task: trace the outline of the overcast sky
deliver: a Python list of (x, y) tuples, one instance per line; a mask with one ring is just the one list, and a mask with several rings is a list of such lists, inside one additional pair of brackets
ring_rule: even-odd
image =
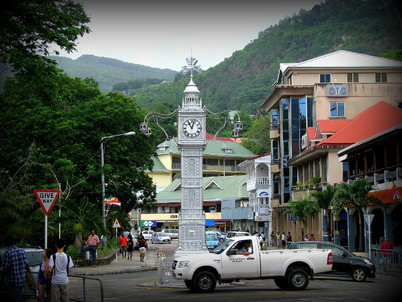
[(97, 56), (113, 58), (128, 62), (159, 68), (167, 68), (178, 71), (186, 64), (186, 58), (192, 54), (199, 61), (198, 65), (205, 70), (218, 64), (238, 50), (242, 50), (247, 44), (258, 37), (258, 33), (275, 24), (286, 16), (292, 16), (302, 8), (309, 10), (316, 4), (320, 4), (321, 0), (242, 0), (238, 1), (218, 0), (201, 0), (197, 1), (169, 0), (140, 1), (134, 0), (76, 0), (84, 5), (84, 9), (91, 19), (90, 27), (91, 32), (78, 40), (77, 51), (70, 54), (62, 53), (62, 55), (75, 59), (84, 54), (92, 54)]

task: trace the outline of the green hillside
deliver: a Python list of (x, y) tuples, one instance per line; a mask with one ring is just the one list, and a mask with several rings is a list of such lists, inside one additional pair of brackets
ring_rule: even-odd
[(93, 56), (95, 55), (84, 55), (74, 60), (69, 58), (52, 56), (51, 58), (57, 62), (59, 68), (63, 69), (68, 76), (86, 78), (88, 77), (93, 78), (97, 81), (102, 92), (111, 91), (113, 87), (116, 83), (132, 81), (138, 80), (157, 79), (159, 83), (163, 81), (172, 81), (174, 78), (177, 72), (169, 69), (159, 69), (137, 64), (128, 63), (115, 59)]
[[(328, 0), (320, 5), (314, 6), (310, 11), (302, 10), (297, 15), (283, 19), (277, 24), (266, 29), (259, 33), (259, 37), (249, 44), (242, 50), (236, 51), (233, 55), (214, 67), (195, 76), (194, 80), (200, 90), (204, 103), (210, 110), (215, 111), (234, 109), (255, 113), (255, 109), (269, 93), (275, 80), (280, 62), (299, 62), (341, 49), (379, 56), (389, 51), (402, 48), (402, 26), (400, 10), (400, 6), (393, 1), (391, 5), (379, 0)], [(188, 80), (182, 78), (172, 83), (147, 87), (131, 91), (140, 105), (149, 107), (158, 102), (170, 102), (176, 105), (181, 102), (182, 92)]]

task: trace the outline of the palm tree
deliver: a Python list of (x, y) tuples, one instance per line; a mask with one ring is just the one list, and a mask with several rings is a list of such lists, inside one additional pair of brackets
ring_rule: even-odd
[(76, 249), (81, 249), (82, 241), (82, 234), (86, 229), (88, 232), (92, 229), (97, 230), (101, 224), (100, 212), (97, 206), (89, 201), (87, 198), (83, 198), (80, 202), (70, 199), (64, 199), (62, 205), (61, 203), (61, 208), (64, 209), (63, 213), (63, 221), (64, 227), (68, 229), (73, 230), (74, 234), (74, 244), (73, 244)]
[(332, 223), (331, 219), (332, 215), (332, 206), (334, 199), (334, 198), (336, 191), (336, 187), (329, 185), (322, 191), (320, 191), (312, 192), (311, 195), (317, 203), (320, 208), (325, 210), (325, 215), (327, 219), (329, 225), (328, 230), (329, 234), (332, 234)]
[(304, 230), (303, 228), (307, 226), (307, 217), (311, 217), (316, 213), (319, 211), (319, 207), (316, 201), (313, 200), (303, 199), (302, 200), (294, 202), (290, 202), (289, 204), (289, 208), (287, 208), (284, 212), (284, 214), (289, 214), (295, 217), (296, 217), (296, 219), (300, 221), (302, 228), (302, 239), (304, 235)]
[(364, 236), (363, 227), (362, 210), (367, 206), (371, 204), (375, 204), (382, 203), (381, 199), (373, 195), (370, 195), (369, 192), (373, 190), (373, 185), (369, 179), (365, 178), (359, 178), (354, 181), (353, 184), (344, 183), (340, 183), (336, 188), (336, 192), (334, 197), (334, 208), (338, 211), (345, 207), (352, 207), (356, 209), (358, 214), (359, 234), (359, 240), (358, 251), (363, 253), (363, 240)]

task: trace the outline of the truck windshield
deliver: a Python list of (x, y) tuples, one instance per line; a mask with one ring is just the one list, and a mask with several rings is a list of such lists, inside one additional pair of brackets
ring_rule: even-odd
[(227, 249), (227, 247), (231, 245), (234, 241), (235, 240), (228, 239), (226, 240), (222, 243), (212, 250), (210, 252), (212, 253), (219, 254), (223, 252), (223, 251)]

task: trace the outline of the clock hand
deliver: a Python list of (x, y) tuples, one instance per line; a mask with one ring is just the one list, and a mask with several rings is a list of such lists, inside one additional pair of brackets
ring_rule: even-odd
[(190, 128), (193, 129), (194, 125), (194, 121), (190, 123), (189, 124)]

